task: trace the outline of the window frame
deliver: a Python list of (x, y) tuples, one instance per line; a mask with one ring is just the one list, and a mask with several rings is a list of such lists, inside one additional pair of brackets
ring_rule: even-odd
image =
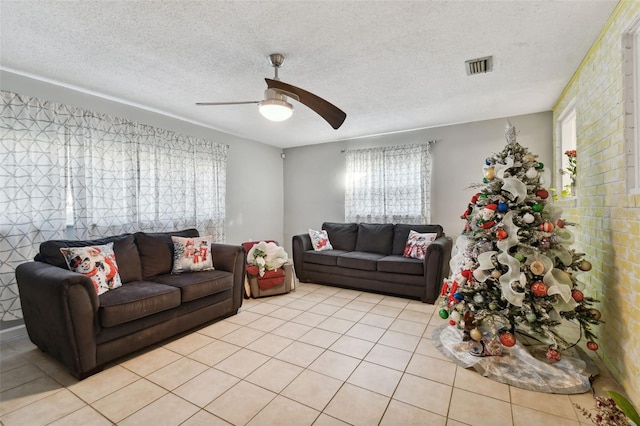
[[(429, 223), (431, 216), (431, 182), (432, 163), (430, 146), (433, 141), (423, 143), (349, 150), (345, 150), (345, 221), (349, 222), (384, 223)], [(394, 179), (389, 176), (396, 176), (399, 171), (403, 171), (401, 179), (415, 177), (409, 190), (414, 199), (419, 200), (419, 204), (403, 205), (401, 207), (411, 209), (402, 211), (398, 210), (402, 203), (402, 186), (394, 185)], [(353, 166), (364, 164), (360, 161), (354, 159), (352, 155), (367, 157), (366, 165), (372, 168), (364, 170)], [(368, 211), (354, 210), (354, 205), (360, 203), (367, 207)], [(419, 152), (417, 156), (408, 152), (402, 152), (415, 150)], [(413, 212), (410, 207), (420, 208)], [(365, 185), (359, 184), (361, 180)], [(413, 167), (408, 167), (409, 162)], [(407, 173), (416, 168), (412, 173)]]
[(557, 193), (561, 195), (565, 198), (575, 196), (575, 192), (567, 194), (566, 186), (571, 186), (570, 178), (562, 171), (567, 169), (568, 163), (568, 158), (564, 153), (569, 150), (576, 150), (577, 142), (577, 115), (576, 100), (572, 99), (559, 116), (556, 122), (556, 148), (555, 186), (557, 189)]
[(624, 137), (625, 141), (627, 189), (629, 194), (640, 194), (640, 80), (640, 19), (638, 19), (623, 36), (623, 83), (624, 105), (625, 112), (624, 117)]

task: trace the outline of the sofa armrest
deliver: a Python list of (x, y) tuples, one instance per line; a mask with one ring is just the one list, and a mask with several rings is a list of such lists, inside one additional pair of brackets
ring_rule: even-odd
[(216, 243), (211, 244), (211, 251), (213, 259), (214, 269), (221, 270), (233, 273), (233, 302), (234, 310), (239, 309), (242, 305), (244, 293), (244, 285), (246, 273), (246, 251), (242, 245), (235, 245)]
[(453, 243), (451, 237), (441, 236), (431, 243), (427, 248), (427, 252), (424, 261), (425, 278), (426, 282), (425, 296), (421, 301), (433, 304), (439, 295), (444, 278), (448, 276), (449, 272), (449, 265)]
[(313, 248), (309, 234), (300, 234), (292, 237), (293, 258), (294, 266), (295, 273), (299, 281), (305, 282), (306, 280), (304, 273), (303, 263), (304, 259), (304, 252)]
[(99, 330), (97, 315), (99, 300), (91, 279), (81, 274), (42, 262), (34, 261), (19, 265), (16, 269), (16, 276), (25, 325), (31, 341), (41, 349), (61, 361), (77, 378), (81, 378), (97, 366), (96, 342), (95, 337)]

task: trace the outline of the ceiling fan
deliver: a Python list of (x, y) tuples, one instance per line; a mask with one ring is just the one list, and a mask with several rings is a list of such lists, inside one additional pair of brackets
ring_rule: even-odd
[(338, 129), (343, 123), (346, 118), (346, 114), (341, 110), (332, 104), (316, 95), (295, 86), (280, 81), (278, 75), (278, 70), (282, 65), (284, 61), (284, 55), (277, 53), (273, 53), (268, 56), (269, 60), (275, 71), (274, 79), (264, 78), (267, 84), (267, 88), (264, 93), (266, 99), (259, 101), (221, 102), (199, 102), (195, 105), (202, 106), (248, 104), (258, 104), (258, 108), (261, 114), (266, 118), (273, 121), (283, 121), (289, 118), (293, 112), (293, 106), (287, 101), (287, 97), (291, 98), (307, 106), (327, 121), (334, 129)]

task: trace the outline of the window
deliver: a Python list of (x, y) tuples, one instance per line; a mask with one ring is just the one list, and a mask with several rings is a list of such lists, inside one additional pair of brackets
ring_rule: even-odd
[(640, 97), (640, 22), (636, 22), (630, 31), (623, 37), (623, 76), (625, 108), (625, 137), (627, 160), (627, 187), (631, 193), (640, 193)]
[(0, 328), (19, 322), (22, 317), (15, 275), (16, 266), (33, 258), (40, 243), (47, 240), (68, 238), (89, 239), (126, 232), (145, 231), (166, 231), (190, 227), (197, 228), (204, 235), (212, 235), (215, 241), (224, 242), (224, 232), (227, 146), (85, 110), (0, 90), (0, 228), (0, 322)]
[(389, 223), (430, 223), (430, 198), (431, 156), (428, 144), (393, 147), (376, 148), (346, 151), (345, 221), (350, 222)]
[(559, 192), (564, 196), (575, 196), (576, 163), (577, 159), (576, 146), (576, 114), (575, 103), (573, 100), (559, 117), (557, 125), (556, 154), (556, 163), (558, 172), (556, 176), (556, 186)]

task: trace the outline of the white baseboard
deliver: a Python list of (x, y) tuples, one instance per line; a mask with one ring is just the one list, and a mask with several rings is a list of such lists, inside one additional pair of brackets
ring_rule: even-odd
[(2, 330), (0, 330), (0, 341), (5, 341), (19, 337), (27, 335), (26, 326), (24, 324)]

